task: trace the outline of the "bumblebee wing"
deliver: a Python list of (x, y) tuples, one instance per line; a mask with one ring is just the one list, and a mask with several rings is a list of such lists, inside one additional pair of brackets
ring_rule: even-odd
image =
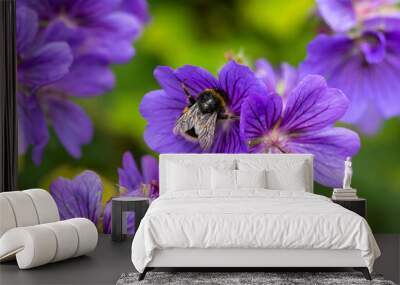
[(196, 117), (198, 117), (200, 113), (200, 110), (197, 104), (198, 103), (196, 103), (180, 116), (176, 122), (175, 126), (173, 130), (174, 134), (177, 134), (184, 133), (191, 129), (195, 127), (195, 123)]
[(198, 136), (199, 143), (201, 148), (204, 150), (208, 150), (212, 145), (214, 140), (214, 136), (216, 127), (217, 118), (218, 114), (216, 113), (213, 113), (209, 114), (201, 114), (203, 115), (197, 117), (195, 121), (195, 131)]

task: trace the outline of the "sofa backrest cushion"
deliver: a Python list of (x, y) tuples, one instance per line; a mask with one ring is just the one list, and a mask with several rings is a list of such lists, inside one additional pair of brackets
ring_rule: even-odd
[(17, 227), (33, 226), (34, 225), (59, 221), (59, 213), (55, 202), (49, 192), (42, 189), (30, 189), (23, 191), (18, 191), (4, 192), (0, 193), (0, 237), (7, 231), (12, 228)]

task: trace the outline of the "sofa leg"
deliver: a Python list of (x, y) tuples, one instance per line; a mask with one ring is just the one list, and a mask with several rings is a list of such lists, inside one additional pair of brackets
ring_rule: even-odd
[(138, 281), (142, 281), (145, 277), (146, 274), (148, 270), (146, 267), (143, 272), (139, 274)]
[(360, 271), (362, 272), (366, 280), (372, 280), (371, 276), (367, 267), (358, 267), (353, 269), (356, 269), (354, 270)]

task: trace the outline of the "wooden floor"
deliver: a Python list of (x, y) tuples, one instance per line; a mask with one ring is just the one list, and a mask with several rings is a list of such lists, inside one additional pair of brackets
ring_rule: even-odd
[[(28, 270), (19, 270), (15, 262), (9, 262), (0, 265), (0, 285), (33, 284), (115, 284), (121, 274), (125, 272), (133, 272), (134, 268), (131, 262), (130, 255), (131, 240), (118, 243), (112, 242), (109, 235), (101, 235), (97, 249), (92, 253), (87, 256), (80, 257)], [(376, 235), (377, 241), (381, 249), (383, 256), (376, 261), (374, 271), (378, 273), (384, 274), (385, 278), (393, 281), (398, 284), (400, 280), (400, 235)]]

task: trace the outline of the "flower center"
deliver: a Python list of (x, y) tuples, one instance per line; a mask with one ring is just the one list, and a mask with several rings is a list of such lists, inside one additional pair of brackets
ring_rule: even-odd
[(362, 34), (357, 41), (362, 54), (367, 64), (380, 63), (385, 57), (386, 53), (386, 49), (385, 38), (383, 34), (384, 33), (372, 31), (367, 31)]
[(68, 12), (62, 11), (61, 11), (58, 16), (57, 18), (63, 22), (67, 27), (71, 28), (75, 28), (79, 25), (78, 24), (75, 19), (71, 19), (67, 13)]
[(361, 22), (367, 19), (377, 16), (389, 16), (398, 13), (398, 9), (396, 5), (395, 1), (389, 0), (369, 1), (363, 0), (359, 0), (354, 3), (355, 10), (355, 14), (358, 22)]
[(277, 128), (278, 123), (272, 130), (263, 136), (249, 141), (248, 142), (249, 147), (253, 147), (261, 144), (265, 153), (285, 153), (289, 152), (285, 149), (288, 138), (288, 136)]
[(283, 79), (280, 79), (277, 84), (276, 87), (276, 92), (281, 96), (283, 96), (285, 91), (285, 83)]
[(159, 193), (159, 186), (158, 181), (153, 179), (148, 184), (142, 183), (141, 184), (140, 188), (143, 193), (145, 197), (154, 198), (158, 197)]

